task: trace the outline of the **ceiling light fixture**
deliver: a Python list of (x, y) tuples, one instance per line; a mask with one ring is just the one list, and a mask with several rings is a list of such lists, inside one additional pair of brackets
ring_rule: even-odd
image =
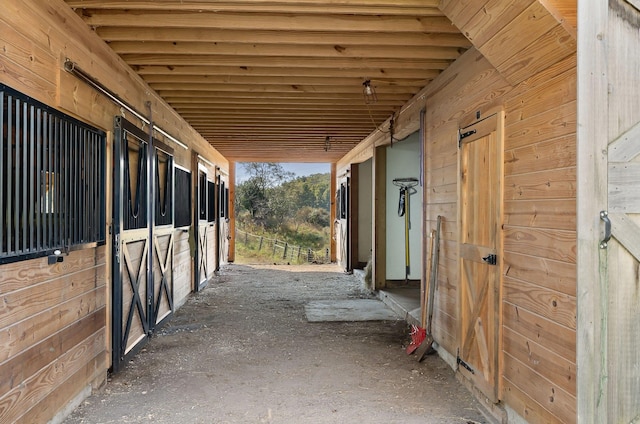
[(365, 80), (362, 85), (363, 85), (363, 93), (364, 99), (366, 104), (372, 104), (377, 102), (377, 96), (375, 90), (375, 88), (371, 85), (371, 81), (369, 80)]

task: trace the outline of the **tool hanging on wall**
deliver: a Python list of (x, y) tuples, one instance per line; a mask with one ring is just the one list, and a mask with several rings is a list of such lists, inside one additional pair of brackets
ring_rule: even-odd
[(410, 272), (410, 257), (409, 240), (410, 218), (410, 194), (417, 192), (413, 188), (419, 183), (419, 179), (410, 177), (411, 178), (395, 178), (392, 183), (400, 188), (400, 193), (398, 209), (398, 214), (400, 217), (404, 216), (405, 230), (405, 282), (408, 283), (408, 276)]

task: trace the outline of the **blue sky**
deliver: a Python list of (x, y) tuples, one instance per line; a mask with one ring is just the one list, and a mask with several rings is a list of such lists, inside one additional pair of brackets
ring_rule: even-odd
[[(329, 163), (279, 163), (286, 171), (293, 172), (297, 176), (302, 176), (320, 173), (329, 173), (331, 168)], [(243, 182), (248, 176), (244, 172), (244, 168), (241, 163), (236, 163), (236, 182)]]

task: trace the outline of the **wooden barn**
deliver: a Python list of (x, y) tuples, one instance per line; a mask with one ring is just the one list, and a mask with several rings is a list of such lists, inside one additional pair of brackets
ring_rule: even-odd
[[(583, 1), (569, 0), (191, 0), (4, 0), (0, 31), (0, 422), (58, 422), (124, 364), (193, 293), (202, 289), (221, 265), (234, 259), (233, 208), (235, 163), (252, 161), (331, 163), (336, 241), (331, 254), (347, 272), (371, 262), (376, 290), (415, 285), (427, 280), (431, 234), (441, 221), (433, 326), (437, 351), (498, 421), (513, 423), (640, 423), (640, 287), (638, 273), (640, 253), (640, 107), (640, 2), (636, 0)], [(404, 201), (406, 221), (397, 216), (398, 186), (410, 180)]]

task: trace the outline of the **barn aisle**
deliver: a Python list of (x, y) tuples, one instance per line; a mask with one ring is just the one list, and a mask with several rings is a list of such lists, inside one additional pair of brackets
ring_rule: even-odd
[(419, 364), (403, 352), (408, 339), (406, 325), (403, 321), (307, 322), (303, 306), (311, 301), (371, 298), (354, 276), (340, 273), (335, 266), (317, 265), (300, 267), (227, 265), (205, 291), (191, 297), (170, 322), (116, 375), (111, 376), (108, 383), (76, 409), (64, 422), (68, 424), (89, 423), (394, 423), (486, 423), (470, 394), (459, 384), (450, 368), (434, 354)]

